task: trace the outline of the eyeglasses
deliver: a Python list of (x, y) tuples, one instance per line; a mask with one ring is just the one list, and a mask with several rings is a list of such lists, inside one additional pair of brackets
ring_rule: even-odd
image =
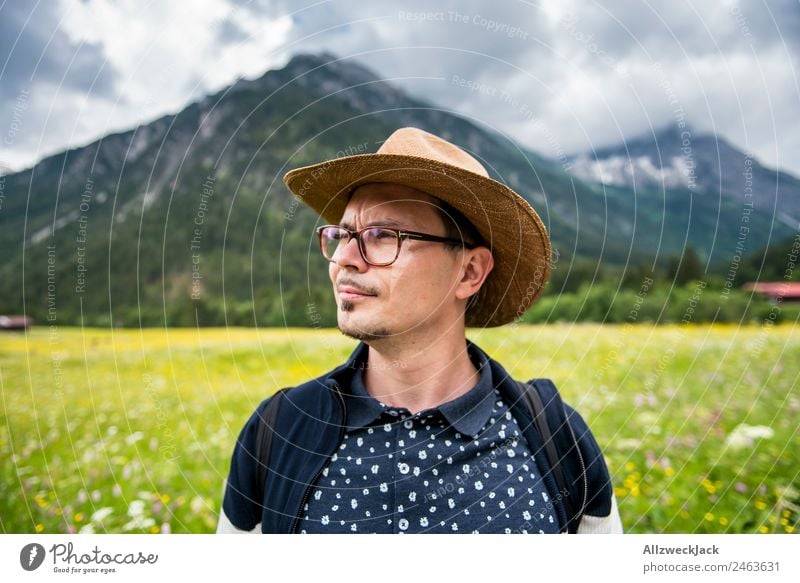
[(344, 227), (333, 225), (325, 225), (317, 228), (321, 250), (324, 257), (331, 262), (335, 261), (334, 257), (337, 250), (348, 244), (351, 238), (356, 237), (360, 253), (365, 262), (374, 266), (386, 266), (392, 264), (399, 256), (402, 240), (409, 239), (453, 244), (471, 249), (476, 246), (467, 242), (459, 240), (410, 231), (403, 231), (391, 228), (372, 226), (357, 230), (351, 230)]

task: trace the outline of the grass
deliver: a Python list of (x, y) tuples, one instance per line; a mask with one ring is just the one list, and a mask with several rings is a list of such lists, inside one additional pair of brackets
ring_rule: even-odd
[[(295, 329), (175, 329), (117, 330), (43, 327), (0, 336), (0, 531), (5, 533), (122, 532), (214, 532), (232, 447), (242, 425), (257, 404), (276, 389), (316, 377), (346, 360), (356, 343), (333, 330)], [(468, 331), (468, 335), (518, 379), (545, 376), (555, 379), (565, 398), (585, 417), (606, 454), (626, 532), (703, 533), (795, 532), (800, 514), (798, 426), (800, 422), (800, 338), (793, 325), (758, 326), (712, 325), (678, 326), (566, 324), (527, 325)]]

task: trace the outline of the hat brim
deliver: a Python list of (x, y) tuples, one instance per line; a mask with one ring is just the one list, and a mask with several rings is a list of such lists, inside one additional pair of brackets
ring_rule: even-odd
[(494, 267), (481, 288), (477, 301), (466, 313), (466, 325), (472, 327), (493, 327), (509, 323), (521, 316), (540, 295), (550, 273), (551, 245), (543, 222), (528, 202), (505, 185), (488, 177), (452, 165), (422, 157), (392, 154), (365, 154), (340, 158), (289, 171), (284, 178), (285, 183), (297, 198), (317, 212), (325, 221), (335, 224), (340, 221), (353, 190), (366, 183), (395, 183), (421, 190), (446, 202), (461, 212), (477, 229), (492, 251), (495, 261)]

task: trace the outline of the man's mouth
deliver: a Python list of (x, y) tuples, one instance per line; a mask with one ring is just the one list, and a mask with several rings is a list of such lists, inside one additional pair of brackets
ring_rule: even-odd
[(374, 297), (374, 294), (367, 293), (367, 292), (359, 288), (351, 286), (342, 286), (338, 287), (339, 298), (345, 300), (355, 300), (367, 298)]
[(339, 298), (343, 300), (358, 300), (373, 297), (377, 294), (371, 293), (365, 289), (355, 285), (342, 284), (337, 286)]

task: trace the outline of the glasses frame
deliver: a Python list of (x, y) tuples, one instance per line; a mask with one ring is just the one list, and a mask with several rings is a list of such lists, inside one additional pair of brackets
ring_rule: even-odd
[[(347, 233), (348, 235), (345, 245), (349, 243), (351, 239), (356, 238), (359, 251), (362, 258), (366, 263), (372, 266), (388, 266), (395, 262), (399, 255), (403, 240), (406, 239), (444, 243), (452, 243), (470, 249), (477, 247), (477, 245), (465, 241), (413, 231), (402, 230), (390, 227), (378, 225), (371, 225), (358, 230), (353, 230), (337, 225), (323, 225), (316, 229), (320, 245), (320, 250), (324, 258), (331, 263), (336, 261), (332, 258), (328, 258), (325, 254), (322, 234), (325, 228), (334, 228)], [(363, 238), (363, 233), (371, 229), (377, 228), (393, 232), (396, 236), (397, 244), (396, 250), (393, 260), (382, 263), (376, 263), (367, 259)]]

